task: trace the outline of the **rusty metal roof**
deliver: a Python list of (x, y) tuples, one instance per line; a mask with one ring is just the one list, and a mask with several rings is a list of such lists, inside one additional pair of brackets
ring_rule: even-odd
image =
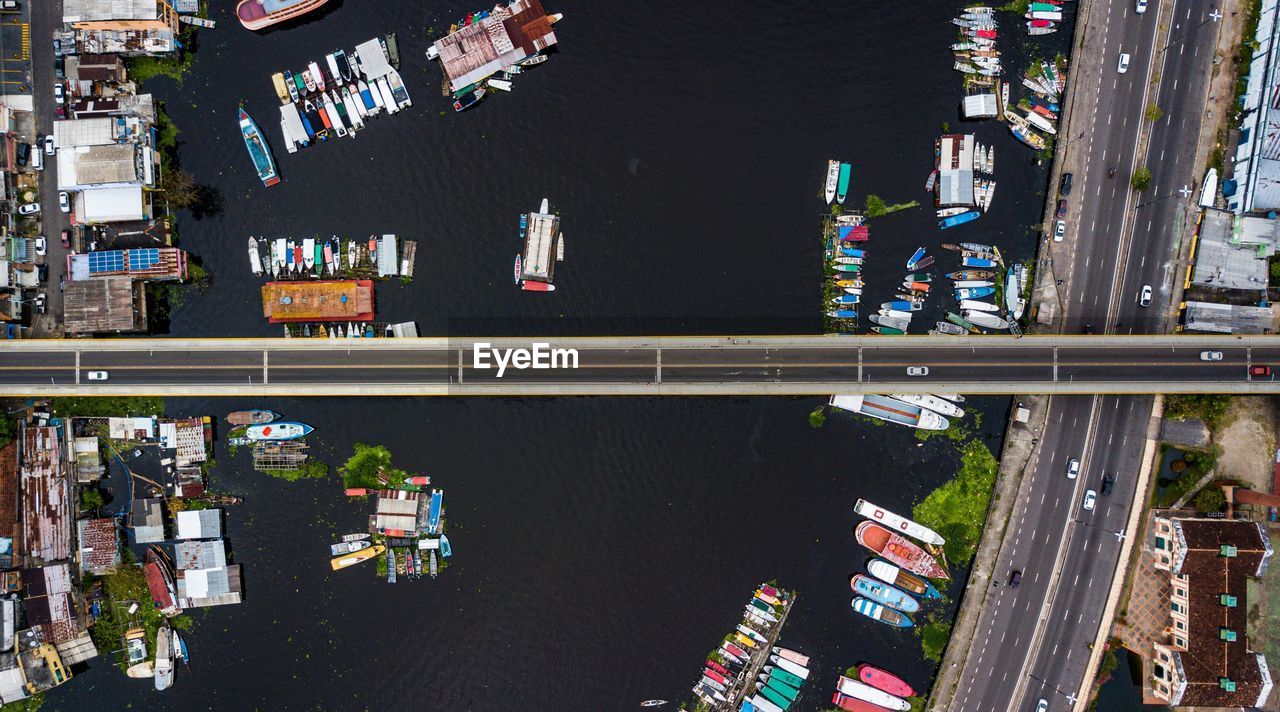
[(69, 559), (71, 555), (71, 532), (72, 516), (68, 478), (63, 466), (59, 429), (54, 427), (37, 427), (24, 425), (22, 435), (22, 459), (20, 465), (20, 508), (22, 519), (22, 547), (18, 553), (46, 562)]

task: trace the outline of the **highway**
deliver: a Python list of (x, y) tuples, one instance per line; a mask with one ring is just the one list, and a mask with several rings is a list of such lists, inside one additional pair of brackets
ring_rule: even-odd
[[(1119, 393), (1212, 392), (1280, 393), (1280, 340), (1271, 337), (1151, 336), (931, 337), (767, 337), (644, 337), (480, 340), (448, 338), (365, 340), (336, 339), (22, 340), (0, 351), (0, 395), (240, 394), (325, 395), (752, 395), (960, 391), (966, 393)], [(1249, 366), (1275, 365), (1276, 374), (1265, 378), (1250, 377)], [(106, 372), (106, 380), (90, 380), (90, 372)], [(927, 367), (925, 375), (909, 375), (913, 367)], [(1206, 351), (1221, 360), (1204, 360)]]
[[(1072, 119), (1085, 127), (1063, 169), (1074, 173), (1074, 189), (1069, 198), (1067, 241), (1052, 246), (1056, 272), (1066, 277), (1063, 333), (1078, 334), (1088, 327), (1097, 333), (1165, 334), (1176, 306), (1172, 302), (1177, 252), (1185, 236), (1179, 228), (1197, 186), (1195, 150), (1217, 31), (1210, 6), (1186, 0), (1153, 0), (1147, 14), (1136, 15), (1132, 0), (1100, 0), (1090, 6), (1084, 50), (1076, 52), (1076, 67), (1101, 65), (1091, 84), (1081, 83), (1074, 98), (1085, 110)], [(1052, 397), (1044, 430), (1025, 473), (992, 578), (993, 583), (952, 704), (956, 710), (1033, 710), (1042, 698), (1051, 710), (1080, 708), (1087, 702), (1088, 690), (1081, 689), (1121, 549), (1151, 422), (1152, 397)], [(1139, 129), (1148, 103), (1157, 103), (1166, 114), (1155, 125), (1145, 154), (1138, 154)], [(1115, 490), (1090, 513), (1080, 507), (1086, 488), (1100, 492), (1103, 473), (1115, 475)], [(1152, 168), (1152, 187), (1142, 194), (1129, 189), (1129, 176), (1143, 164)], [(1156, 30), (1162, 7), (1173, 17), (1168, 38)], [(1144, 285), (1153, 286), (1153, 305), (1142, 308), (1137, 299)], [(1125, 75), (1115, 71), (1120, 52), (1131, 54), (1131, 66)], [(1069, 460), (1081, 460), (1081, 475), (1075, 480), (1065, 477)], [(1152, 71), (1162, 76), (1157, 97), (1148, 96)], [(1017, 590), (1005, 585), (1014, 569), (1024, 572)], [(1180, 374), (1169, 379), (1169, 393)]]

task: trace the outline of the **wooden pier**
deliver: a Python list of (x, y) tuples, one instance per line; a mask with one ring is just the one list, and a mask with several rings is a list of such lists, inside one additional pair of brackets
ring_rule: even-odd
[(755, 684), (762, 669), (768, 662), (772, 647), (776, 645), (786, 621), (798, 598), (798, 594), (792, 593), (789, 601), (782, 613), (777, 624), (773, 625), (767, 632), (763, 631), (768, 642), (764, 646), (761, 654), (753, 657), (748, 665), (740, 685), (732, 696), (727, 696), (730, 701), (724, 710), (738, 710), (743, 700), (755, 694)]

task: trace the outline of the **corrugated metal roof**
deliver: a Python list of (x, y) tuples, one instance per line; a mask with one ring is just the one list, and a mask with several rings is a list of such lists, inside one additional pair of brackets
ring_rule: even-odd
[(204, 510), (182, 511), (177, 514), (177, 528), (176, 539), (213, 539), (221, 536), (221, 509), (206, 509)]
[(378, 269), (380, 277), (397, 276), (399, 269), (399, 259), (395, 235), (383, 235), (378, 246)]
[(36, 427), (23, 424), (20, 472), (20, 502), (23, 522), (20, 553), (46, 563), (69, 559), (71, 555), (71, 517), (70, 492), (67, 474), (64, 470), (59, 428), (50, 427)]
[(185, 541), (175, 544), (175, 566), (180, 571), (222, 568), (227, 565), (224, 540), (219, 539), (211, 541)]

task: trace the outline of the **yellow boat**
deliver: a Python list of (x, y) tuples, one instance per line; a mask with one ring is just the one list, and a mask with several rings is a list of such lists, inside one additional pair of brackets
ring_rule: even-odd
[(845, 287), (858, 288), (863, 286), (863, 280), (839, 280), (834, 283), (840, 287)]
[(291, 99), (290, 95), (286, 88), (284, 78), (282, 73), (278, 72), (271, 76), (276, 93), (282, 104), (290, 103)]
[(377, 557), (385, 552), (385, 546), (377, 545), (343, 556), (335, 557), (331, 560), (331, 566), (334, 571), (349, 567), (367, 560)]
[(738, 632), (735, 636), (737, 643), (748, 648), (755, 648), (759, 646), (755, 641)]

